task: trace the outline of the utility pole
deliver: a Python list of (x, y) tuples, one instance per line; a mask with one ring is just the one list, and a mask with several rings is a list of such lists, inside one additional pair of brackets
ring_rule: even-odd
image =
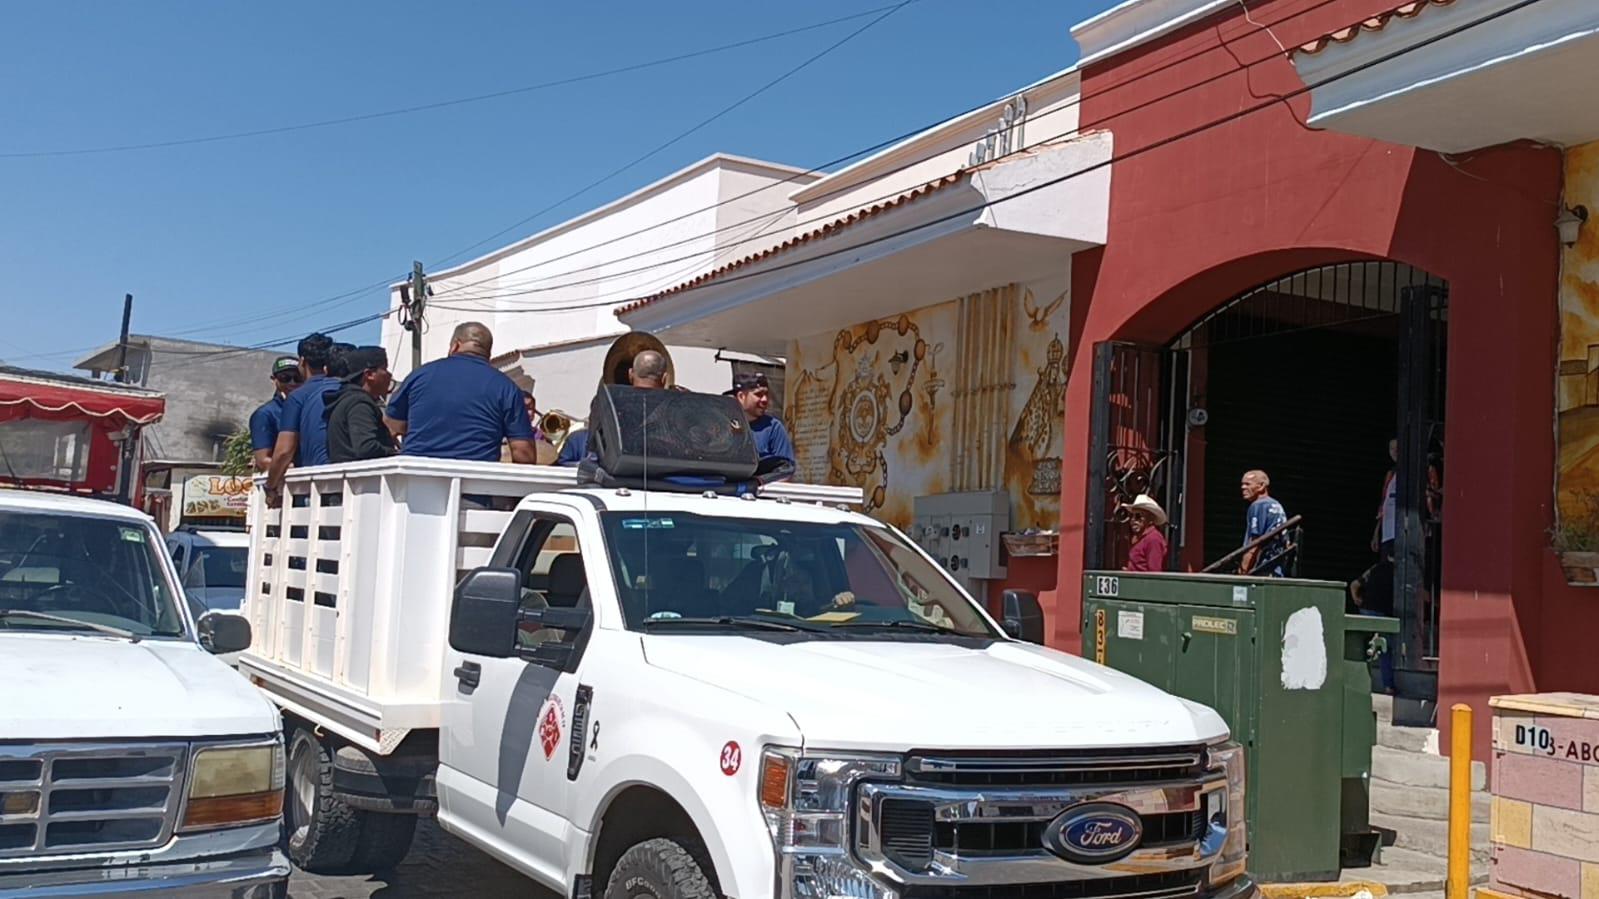
[[(117, 484), (118, 501), (130, 505), (133, 499), (132, 478), (132, 463), (140, 429), (130, 420), (125, 429), (126, 435), (121, 444)], [(118, 383), (127, 383), (129, 379), (127, 360), (129, 345), (131, 317), (133, 297), (129, 292), (124, 299), (119, 341), (118, 361), (115, 379)]]
[(401, 287), (402, 326), (411, 332), (411, 371), (415, 371), (421, 365), (423, 325), (426, 305), (426, 298), (430, 292), (422, 261), (414, 261), (409, 281)]

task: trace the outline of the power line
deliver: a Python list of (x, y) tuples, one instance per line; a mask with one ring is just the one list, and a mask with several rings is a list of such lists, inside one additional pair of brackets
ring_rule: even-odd
[(902, 9), (921, 0), (902, 0), (859, 28), (705, 119), (642, 155), (572, 193), (475, 243), (454, 252), (430, 264), (429, 268), (440, 266), (449, 260), (489, 243), (511, 231), (515, 230), (620, 175), (706, 127), (815, 63)]
[(0, 158), (14, 159), (77, 156), (148, 150), (235, 140), (315, 129), (412, 114), (455, 106), (475, 103), (554, 88), (662, 66), (763, 43), (892, 10), (898, 6), (881, 6), (828, 20), (690, 52), (601, 71), (470, 96), (367, 113), (266, 128), (204, 136), (138, 143), (79, 148), (2, 152)]
[[(568, 252), (561, 255), (500, 274), (495, 277), (448, 287), (439, 292), (440, 297), (589, 252), (657, 229), (743, 199), (765, 190), (771, 190), (853, 159), (885, 148), (909, 139), (945, 123), (957, 120), (1024, 92), (1020, 91), (974, 106), (955, 114), (918, 127), (849, 154), (820, 164), (804, 172), (796, 173), (780, 181), (764, 185), (696, 210), (691, 211), (600, 243)], [(172, 332), (172, 336), (220, 331), (247, 324), (269, 321), (289, 321), (310, 316), (310, 310), (325, 305), (345, 305), (365, 294), (390, 285), (396, 279), (387, 278), (362, 287), (308, 304), (285, 310), (278, 310), (241, 319), (225, 319), (177, 332)], [(1103, 96), (1174, 67), (1211, 51), (1209, 47), (1201, 49), (1145, 72), (1139, 73), (1108, 87), (1095, 96)], [(1078, 125), (1075, 131), (1094, 127), (1110, 119), (1161, 101), (1235, 72), (1229, 71), (1182, 88), (1096, 122)], [(1339, 0), (1321, 0), (1313, 5), (1266, 23), (1262, 27), (1269, 28), (1333, 3)], [(518, 293), (495, 292), (482, 294), (459, 296), (458, 300), (491, 302), (497, 299), (523, 295)], [(796, 30), (806, 30), (897, 8), (885, 6), (840, 19)], [(773, 216), (769, 214), (715, 229), (705, 236), (712, 236)], [(933, 154), (909, 160), (884, 174), (891, 175), (927, 160)], [(665, 261), (660, 265), (667, 265), (682, 261), (690, 262), (689, 270), (696, 268), (701, 254)], [(1050, 115), (1076, 108), (1082, 102), (1081, 98), (1044, 114)], [(693, 241), (699, 238), (691, 237), (653, 248), (651, 252)], [(841, 187), (821, 195), (818, 199), (831, 197), (850, 188)], [(634, 254), (607, 261), (607, 265), (648, 254)], [(26, 358), (66, 355), (79, 351), (62, 351), (57, 353), (41, 354)], [(728, 249), (753, 241), (756, 237), (752, 236), (733, 243)], [(598, 267), (590, 266), (565, 271), (560, 274), (572, 274)], [(1244, 65), (1246, 69), (1276, 56), (1272, 55)], [(560, 289), (564, 284), (527, 292), (535, 293)], [(1074, 133), (1069, 131), (1043, 139), (1040, 143)], [(459, 311), (491, 311), (486, 309), (468, 309), (444, 306)], [(96, 347), (87, 347), (80, 351), (87, 351)], [(889, 199), (893, 194), (878, 199)], [(549, 309), (555, 313), (561, 309)]]
[[(967, 217), (999, 204), (1020, 198), (1145, 154), (1282, 104), (1319, 88), (1363, 72), (1378, 65), (1420, 50), (1446, 39), (1533, 5), (1541, 0), (1519, 0), (1480, 19), (1465, 23), (1384, 55), (1370, 59), (1344, 72), (1329, 76), (1219, 118), (1068, 173), (1033, 185), (996, 200), (987, 201), (941, 217), (866, 241), (841, 247), (806, 258), (773, 265), (757, 271), (725, 276), (716, 280), (719, 285), (738, 282), (753, 277), (760, 277), (846, 253), (856, 252), (865, 247), (906, 236), (960, 218)], [(567, 305), (559, 309), (498, 309), (499, 314), (582, 310), (616, 305), (614, 300)], [(436, 308), (455, 308), (436, 303)]]
[[(956, 120), (1007, 99), (1001, 97), (881, 143), (776, 182), (758, 187), (724, 200), (595, 244), (478, 280), (442, 287), (437, 294), (442, 300), (469, 288), (504, 280), (510, 276), (594, 251), (745, 198), (765, 190), (776, 188), (839, 163), (913, 137), (941, 124)], [(1272, 53), (1234, 69), (1223, 71), (1196, 82), (1189, 83), (1171, 92), (1108, 115), (1096, 121), (1075, 124), (1071, 129), (1036, 140), (1029, 147), (1096, 128), (1114, 119), (1143, 109), (1181, 94), (1277, 58), (1280, 54)], [(692, 235), (636, 253), (607, 259), (602, 262), (565, 270), (550, 278), (608, 267), (617, 263), (654, 254), (660, 250), (692, 243), (776, 215), (768, 212), (697, 235)], [(496, 291), (452, 297), (457, 300), (492, 300), (534, 293), (549, 292), (648, 271), (652, 266), (611, 273), (603, 278), (553, 285), (521, 292)], [(1212, 48), (1201, 49), (1118, 83), (1097, 94), (1098, 98), (1210, 52)], [(1315, 4), (1260, 26), (1264, 30), (1332, 4), (1340, 0), (1321, 0)], [(885, 172), (884, 177), (904, 171), (941, 154), (936, 151), (909, 160)], [(1081, 105), (1080, 97), (1027, 122), (1032, 123), (1048, 116), (1067, 112)], [(793, 224), (796, 231), (805, 225), (834, 220), (835, 216), (820, 216)], [(858, 203), (862, 208), (897, 197), (899, 191)], [(849, 190), (850, 186), (842, 186), (816, 197), (824, 200)], [(666, 265), (697, 258), (702, 254), (697, 253), (692, 256), (678, 257), (655, 265)], [(1021, 153), (1027, 147), (1018, 147), (996, 159)], [(747, 238), (730, 246), (751, 242), (755, 238)], [(535, 278), (523, 282), (530, 285), (539, 280)]]

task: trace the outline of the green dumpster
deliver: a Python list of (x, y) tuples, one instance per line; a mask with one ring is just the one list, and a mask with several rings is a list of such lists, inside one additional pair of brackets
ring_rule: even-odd
[(1390, 620), (1345, 615), (1345, 585), (1337, 582), (1214, 575), (1087, 572), (1084, 589), (1084, 654), (1177, 695), (1215, 708), (1246, 750), (1251, 873), (1265, 882), (1333, 880), (1363, 852), (1369, 861), (1377, 842), (1368, 825), (1366, 799), (1375, 726), (1365, 657), (1373, 632), (1387, 631)]

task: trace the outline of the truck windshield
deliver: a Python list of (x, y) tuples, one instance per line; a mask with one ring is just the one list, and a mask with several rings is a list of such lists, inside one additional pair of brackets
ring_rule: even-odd
[(193, 549), (195, 560), (186, 579), (186, 587), (243, 589), (248, 568), (248, 549), (243, 547), (197, 546)]
[(675, 513), (606, 513), (602, 515), (624, 613), (629, 629), (650, 629), (673, 620), (748, 619), (791, 623), (802, 629), (824, 629), (837, 635), (877, 636), (881, 633), (943, 631), (973, 638), (998, 636), (974, 605), (913, 548), (890, 529), (872, 526), (732, 518)]
[(139, 523), (100, 518), (0, 510), (0, 629), (83, 630), (107, 626), (139, 636), (182, 636), (185, 630), (175, 602), (176, 594), (161, 563), (159, 542), (154, 530)]

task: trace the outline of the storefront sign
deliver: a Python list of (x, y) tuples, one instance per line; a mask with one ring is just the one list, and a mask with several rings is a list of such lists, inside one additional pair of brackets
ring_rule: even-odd
[(213, 518), (234, 517), (242, 519), (246, 517), (252, 483), (248, 478), (217, 476), (200, 476), (188, 479), (184, 484), (183, 493), (182, 518)]

